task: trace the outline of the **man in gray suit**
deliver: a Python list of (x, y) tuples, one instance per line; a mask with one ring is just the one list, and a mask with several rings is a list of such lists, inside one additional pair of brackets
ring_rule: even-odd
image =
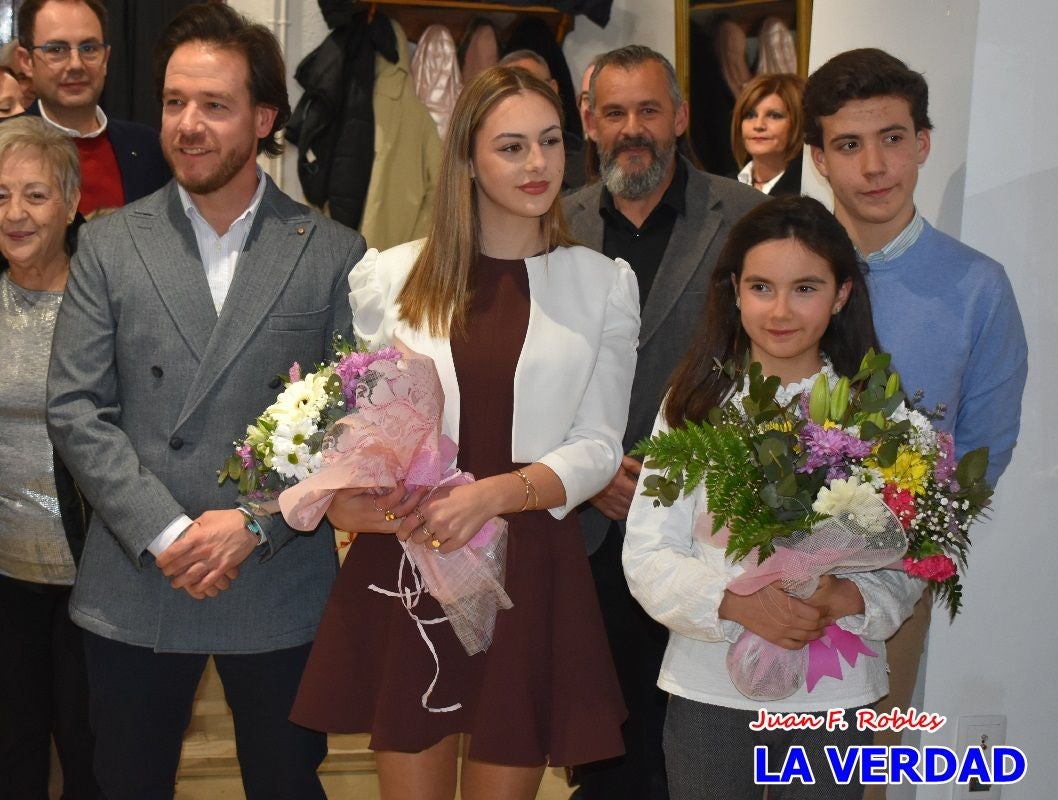
[[(626, 451), (650, 433), (670, 374), (688, 346), (701, 317), (710, 276), (733, 223), (767, 196), (737, 182), (700, 172), (677, 153), (677, 139), (687, 129), (688, 113), (672, 66), (661, 54), (636, 44), (602, 55), (590, 80), (588, 133), (599, 150), (601, 181), (566, 198), (564, 208), (575, 238), (607, 255), (628, 260), (639, 278), (642, 315), (639, 354), (624, 444)], [(613, 654), (630, 716), (624, 725), (625, 757), (580, 768), (580, 798), (655, 800), (667, 797), (661, 741), (666, 699), (656, 684), (668, 631), (648, 617), (628, 592), (621, 565), (624, 523), (640, 469), (639, 461), (626, 456), (620, 471), (580, 517)]]
[(213, 654), (234, 717), (239, 759), (247, 798), (324, 798), (316, 770), (326, 753), (326, 738), (286, 720), (336, 566), (332, 531), (324, 526), (313, 535), (298, 535), (277, 518), (258, 518), (238, 507), (235, 487), (217, 485), (217, 471), (246, 427), (275, 397), (283, 374), (295, 360), (306, 366), (328, 358), (332, 333), (350, 330), (346, 276), (365, 250), (362, 238), (287, 198), (255, 165), (258, 152), (279, 153), (276, 135), (290, 114), (282, 56), (273, 34), (219, 3), (187, 7), (165, 30), (156, 50), (158, 91), (163, 104), (162, 146), (176, 179), (160, 191), (84, 228), (57, 324), (48, 387), (48, 423), (56, 446), (95, 509), (71, 603), (71, 616), (86, 632), (97, 776), (107, 800), (169, 798), (196, 687), (209, 654)]

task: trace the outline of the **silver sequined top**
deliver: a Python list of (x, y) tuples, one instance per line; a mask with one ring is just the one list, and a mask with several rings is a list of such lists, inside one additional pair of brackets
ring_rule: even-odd
[(8, 272), (0, 272), (0, 574), (30, 582), (69, 585), (73, 583), (75, 569), (62, 526), (56, 494), (52, 449), (45, 426), (46, 379), (53, 331), (63, 292), (26, 290), (11, 281)]

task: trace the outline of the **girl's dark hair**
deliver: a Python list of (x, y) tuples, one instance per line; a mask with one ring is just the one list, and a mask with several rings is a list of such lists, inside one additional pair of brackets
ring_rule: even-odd
[(714, 365), (731, 360), (740, 366), (750, 351), (750, 343), (741, 324), (734, 283), (740, 279), (746, 254), (754, 247), (767, 241), (795, 239), (811, 252), (829, 262), (839, 288), (847, 280), (852, 282), (852, 290), (842, 309), (832, 317), (819, 346), (828, 355), (838, 374), (852, 375), (858, 370), (861, 359), (869, 347), (878, 348), (865, 276), (866, 265), (862, 264), (844, 228), (822, 204), (810, 197), (783, 197), (770, 200), (750, 211), (733, 227), (711, 276), (704, 316), (691, 346), (669, 380), (665, 417), (670, 425), (680, 425), (686, 420), (701, 421), (706, 419), (710, 409), (721, 404), (733, 387), (733, 381)]

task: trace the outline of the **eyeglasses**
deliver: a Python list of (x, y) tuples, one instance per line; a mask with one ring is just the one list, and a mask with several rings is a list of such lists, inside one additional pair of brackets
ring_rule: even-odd
[(31, 49), (40, 51), (43, 60), (50, 65), (61, 65), (69, 61), (72, 50), (76, 50), (82, 63), (89, 65), (95, 65), (101, 62), (108, 46), (106, 43), (96, 42), (87, 42), (74, 46), (64, 42), (49, 42), (42, 45), (32, 47)]

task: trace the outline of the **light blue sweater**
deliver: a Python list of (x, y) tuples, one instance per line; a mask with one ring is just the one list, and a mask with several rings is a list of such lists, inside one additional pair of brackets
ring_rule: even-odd
[(1022, 322), (1010, 282), (999, 263), (926, 224), (918, 240), (905, 252), (891, 261), (871, 263), (868, 278), (875, 324), (881, 346), (893, 356), (893, 367), (900, 373), (904, 390), (909, 396), (919, 389), (925, 390), (920, 406), (930, 411), (939, 402), (947, 406), (946, 417), (937, 423), (940, 428), (953, 433), (958, 455), (985, 445), (990, 449), (988, 480), (993, 486), (1009, 463), (1019, 430), (1021, 403), (1027, 372), (1027, 346)]

